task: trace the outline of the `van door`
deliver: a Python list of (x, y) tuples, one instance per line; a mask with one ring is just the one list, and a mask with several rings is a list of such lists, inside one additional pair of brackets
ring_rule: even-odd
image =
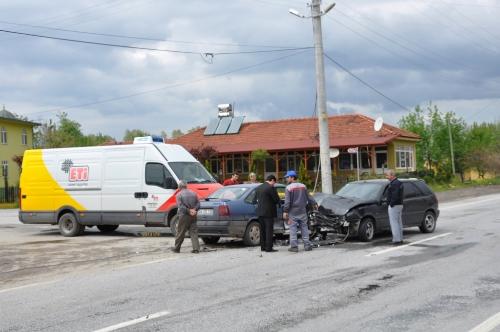
[(146, 223), (150, 225), (167, 226), (168, 222), (168, 213), (176, 204), (175, 194), (177, 189), (177, 182), (164, 164), (156, 162), (147, 162), (145, 166), (144, 185), (144, 191), (148, 194), (145, 200), (146, 206)]
[(145, 224), (145, 192), (143, 188), (144, 168), (144, 147), (131, 146), (126, 148), (121, 147), (104, 151), (103, 166), (102, 197), (102, 224)]

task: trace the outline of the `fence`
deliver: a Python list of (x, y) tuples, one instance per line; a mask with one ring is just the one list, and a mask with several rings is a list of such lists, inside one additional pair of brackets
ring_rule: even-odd
[(14, 203), (18, 201), (18, 187), (8, 187), (4, 188), (0, 188), (0, 203)]

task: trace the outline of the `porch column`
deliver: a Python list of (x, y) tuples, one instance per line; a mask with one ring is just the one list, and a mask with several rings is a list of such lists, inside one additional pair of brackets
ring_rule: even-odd
[(376, 175), (376, 167), (377, 169), (376, 161), (376, 157), (375, 146), (371, 146), (370, 152), (372, 171), (372, 175)]

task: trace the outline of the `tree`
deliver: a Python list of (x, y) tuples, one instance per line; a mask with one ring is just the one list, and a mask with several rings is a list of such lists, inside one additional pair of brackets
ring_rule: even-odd
[(57, 124), (50, 119), (34, 130), (34, 146), (40, 148), (76, 147), (81, 146), (89, 146), (100, 145), (107, 141), (114, 140), (111, 136), (102, 134), (101, 133), (97, 134), (83, 135), (81, 128), (81, 124), (73, 120), (69, 119), (67, 113), (62, 113), (57, 116), (58, 120)]
[(309, 174), (305, 166), (304, 160), (301, 160), (299, 168), (298, 179), (298, 181), (304, 184), (309, 189), (313, 187), (313, 182), (309, 175)]
[(480, 124), (474, 123), (469, 129), (466, 135), (465, 139), (467, 143), (467, 150), (464, 159), (465, 166), (476, 170), (482, 179), (487, 172), (496, 173), (500, 171), (499, 159), (500, 159), (500, 123), (494, 124)]
[(179, 129), (174, 129), (172, 132), (171, 137), (173, 138), (177, 138), (185, 134)]
[(402, 118), (399, 123), (400, 127), (417, 134), (422, 138), (416, 145), (417, 170), (422, 170), (426, 169), (429, 174), (437, 173), (437, 179), (445, 181), (449, 180), (452, 176), (451, 144), (449, 134), (451, 130), (454, 150), (454, 158), (456, 167), (456, 171), (463, 175), (464, 167), (463, 159), (465, 152), (465, 138), (466, 126), (465, 121), (461, 118), (457, 118), (453, 112), (448, 112), (444, 114), (434, 105), (430, 104), (425, 111), (418, 106), (411, 112)]
[(195, 148), (191, 148), (189, 151), (200, 163), (204, 164), (211, 159), (217, 156), (218, 155), (218, 151), (214, 148), (212, 146), (208, 146), (203, 144)]
[(262, 149), (258, 149), (251, 152), (251, 162), (250, 169), (256, 173), (258, 181), (262, 181), (264, 178), (264, 164), (267, 158), (270, 158), (271, 156), (267, 150)]
[(126, 129), (123, 139), (123, 141), (128, 142), (133, 141), (135, 137), (140, 137), (149, 136), (150, 134), (149, 132), (139, 129), (131, 129), (133, 130)]

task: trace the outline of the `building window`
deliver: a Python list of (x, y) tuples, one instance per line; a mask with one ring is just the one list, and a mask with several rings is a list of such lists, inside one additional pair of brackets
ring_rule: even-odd
[[(316, 171), (318, 170), (319, 160), (319, 155), (315, 152), (312, 152), (307, 160), (307, 164), (306, 169), (309, 171)], [(333, 167), (333, 162), (332, 165)]]
[(414, 167), (414, 161), (413, 163), (414, 157), (414, 151), (413, 146), (397, 146), (396, 149), (396, 168), (400, 168), (413, 169)]
[(22, 141), (22, 145), (26, 145), (28, 144), (27, 141), (27, 133), (26, 129), (22, 129), (22, 137), (21, 135)]
[(276, 172), (276, 164), (274, 159), (272, 158), (267, 158), (265, 161), (265, 172)]
[(214, 174), (219, 174), (220, 168), (219, 160), (218, 158), (216, 159), (211, 159), (210, 162), (210, 167), (211, 167), (210, 171)]
[(232, 154), (234, 155), (230, 155), (226, 156), (226, 168), (225, 170), (227, 174), (235, 172), (238, 173), (248, 173), (249, 171), (249, 167), (248, 154)]
[(7, 132), (5, 128), (6, 127), (1, 127), (0, 130), (0, 143), (3, 144), (7, 144)]

